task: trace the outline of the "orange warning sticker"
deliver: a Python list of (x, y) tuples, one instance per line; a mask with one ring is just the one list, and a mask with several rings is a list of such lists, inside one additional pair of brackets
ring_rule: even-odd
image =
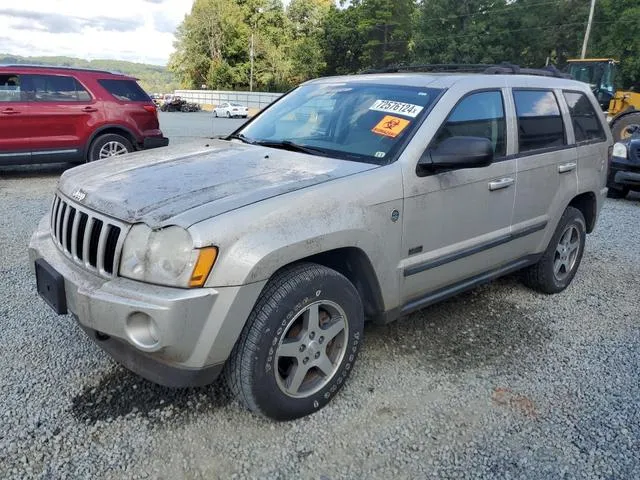
[(410, 123), (411, 121), (390, 115), (386, 115), (371, 131), (377, 134), (393, 138), (397, 137)]

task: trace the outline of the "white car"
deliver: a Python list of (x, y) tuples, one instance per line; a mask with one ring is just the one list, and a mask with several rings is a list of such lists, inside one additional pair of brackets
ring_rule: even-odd
[(248, 114), (248, 108), (240, 104), (236, 103), (225, 102), (222, 103), (213, 110), (215, 117), (228, 117), (226, 118), (238, 117), (247, 118)]

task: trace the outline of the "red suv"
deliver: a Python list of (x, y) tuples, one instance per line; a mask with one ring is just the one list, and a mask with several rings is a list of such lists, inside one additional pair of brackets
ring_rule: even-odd
[(164, 146), (168, 145), (168, 139), (163, 136), (159, 128), (157, 108), (150, 98), (132, 77), (103, 71), (57, 67), (14, 65), (1, 65), (0, 70), (0, 164), (12, 164), (58, 162), (77, 162), (92, 161), (137, 150)]

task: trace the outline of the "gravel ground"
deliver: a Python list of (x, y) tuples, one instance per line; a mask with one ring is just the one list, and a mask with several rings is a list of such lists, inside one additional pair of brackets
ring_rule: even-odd
[(0, 307), (0, 478), (302, 478), (325, 479), (358, 478), (585, 478), (640, 479), (640, 307), (640, 261), (638, 255), (640, 198), (606, 202), (596, 232), (589, 236), (582, 266), (570, 289), (554, 297), (532, 293), (511, 276), (386, 326), (367, 326), (362, 354), (347, 386), (329, 406), (311, 417), (288, 423), (275, 423), (252, 416), (235, 403), (220, 384), (200, 389), (170, 390), (151, 384), (122, 369), (91, 343), (68, 316), (57, 317), (37, 296), (27, 259), (26, 244), (39, 218), (47, 211), (58, 174), (66, 167), (0, 169), (1, 258)]

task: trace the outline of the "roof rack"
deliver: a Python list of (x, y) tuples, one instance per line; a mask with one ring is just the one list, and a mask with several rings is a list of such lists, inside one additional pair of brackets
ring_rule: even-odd
[(555, 66), (549, 65), (541, 69), (527, 68), (523, 68), (517, 65), (504, 62), (499, 64), (433, 64), (411, 65), (399, 65), (391, 66), (380, 69), (369, 69), (359, 72), (363, 74), (382, 73), (413, 72), (435, 72), (496, 74), (531, 75), (571, 79), (571, 76), (558, 70)]
[(109, 74), (124, 75), (124, 74), (117, 72), (111, 72), (106, 70), (102, 70), (83, 67), (60, 66), (50, 65), (26, 64), (0, 64), (0, 67), (15, 68), (53, 69), (58, 70), (85, 71), (95, 73)]

